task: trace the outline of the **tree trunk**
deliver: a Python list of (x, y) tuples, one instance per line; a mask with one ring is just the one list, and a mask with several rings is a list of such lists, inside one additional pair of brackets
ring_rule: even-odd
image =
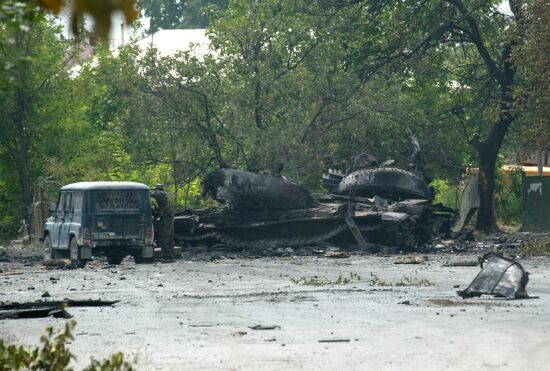
[(477, 218), (476, 229), (488, 233), (497, 231), (496, 222), (495, 197), (495, 177), (497, 153), (490, 148), (485, 144), (483, 144), (478, 147), (479, 159), (479, 168), (478, 185), (480, 201)]
[[(18, 85), (16, 88), (16, 101), (15, 122), (17, 129), (18, 157), (19, 173), (19, 179), (21, 194), (21, 199), (25, 214), (25, 218), (27, 218), (29, 208), (32, 203), (32, 195), (30, 187), (29, 156), (29, 148), (27, 134), (25, 125), (26, 98), (24, 93)], [(19, 76), (19, 80), (23, 87), (23, 85), (26, 77), (24, 72), (23, 74)]]
[(475, 141), (472, 143), (477, 150), (479, 155), (479, 174), (478, 181), (480, 197), (480, 206), (476, 225), (476, 229), (488, 233), (497, 231), (496, 221), (495, 196), (496, 163), (498, 154), (508, 130), (514, 120), (513, 109), (514, 97), (512, 91), (515, 75), (515, 68), (512, 63), (511, 58), (511, 54), (513, 47), (511, 43), (504, 47), (503, 54), (503, 70), (500, 72), (494, 72), (498, 77), (500, 87), (499, 120), (492, 128), (484, 142)]

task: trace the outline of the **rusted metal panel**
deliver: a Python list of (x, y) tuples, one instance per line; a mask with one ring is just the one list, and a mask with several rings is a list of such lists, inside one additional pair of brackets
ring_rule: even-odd
[(523, 228), (524, 231), (535, 232), (550, 232), (550, 176), (522, 176), (522, 206)]

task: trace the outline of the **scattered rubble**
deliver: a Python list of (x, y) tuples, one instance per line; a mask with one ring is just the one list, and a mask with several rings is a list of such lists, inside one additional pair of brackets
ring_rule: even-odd
[(322, 256), (329, 258), (349, 258), (350, 256), (350, 254), (346, 252), (340, 251), (328, 251)]
[(402, 258), (394, 262), (394, 264), (422, 264), (427, 260), (425, 257), (421, 256), (410, 256), (412, 257), (408, 257)]
[(46, 269), (50, 270), (55, 269), (60, 269), (67, 270), (81, 268), (85, 265), (84, 264), (80, 262), (74, 261), (70, 259), (48, 259), (50, 260), (45, 260), (41, 262), (41, 266), (42, 264)]

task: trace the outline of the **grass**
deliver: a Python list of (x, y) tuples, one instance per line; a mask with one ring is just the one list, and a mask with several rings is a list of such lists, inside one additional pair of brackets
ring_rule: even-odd
[(381, 279), (375, 274), (371, 273), (371, 277), (368, 283), (373, 286), (394, 287), (422, 286), (431, 286), (434, 284), (427, 279), (421, 278), (417, 278), (416, 271), (410, 276), (404, 276), (398, 280), (393, 282), (389, 281), (385, 281)]
[(357, 273), (351, 272), (348, 277), (344, 276), (341, 273), (336, 280), (332, 281), (328, 279), (320, 278), (316, 276), (311, 277), (291, 278), (291, 281), (296, 284), (303, 285), (319, 286), (330, 285), (345, 285), (361, 281), (361, 277)]
[(528, 241), (522, 244), (519, 252), (521, 256), (534, 256), (545, 255), (550, 254), (550, 238), (544, 238), (540, 239)]
[(291, 282), (300, 285), (320, 286), (331, 285), (345, 285), (355, 283), (364, 282), (371, 286), (394, 287), (419, 286), (431, 286), (434, 284), (426, 279), (417, 277), (416, 271), (410, 276), (404, 276), (398, 280), (393, 282), (384, 280), (371, 272), (369, 279), (363, 280), (359, 274), (352, 272), (347, 276), (340, 274), (336, 280), (332, 280), (324, 278), (320, 278), (317, 276), (309, 277), (291, 278)]

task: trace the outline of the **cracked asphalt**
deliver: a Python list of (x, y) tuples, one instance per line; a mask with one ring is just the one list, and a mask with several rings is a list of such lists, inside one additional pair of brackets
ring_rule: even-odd
[[(420, 370), (546, 370), (550, 360), (548, 342), (550, 335), (550, 256), (519, 260), (530, 274), (527, 292), (538, 299), (508, 301), (489, 297), (462, 300), (455, 291), (466, 288), (479, 271), (479, 267), (446, 267), (444, 263), (476, 259), (475, 255), (428, 255), (424, 264), (404, 265), (393, 264), (402, 256), (353, 255), (349, 258), (301, 257), (196, 261), (178, 260), (174, 263), (135, 265), (129, 257), (119, 266), (111, 266), (98, 259), (81, 269), (49, 270), (42, 266), (36, 250), (3, 249), (0, 255), (0, 302), (23, 302), (39, 300), (84, 299), (121, 300), (112, 307), (78, 307), (66, 309), (76, 321), (75, 339), (69, 347), (77, 356), (74, 366), (78, 369), (88, 365), (91, 357), (102, 359), (119, 350), (135, 361), (138, 370), (277, 370), (286, 369), (329, 370)], [(9, 343), (36, 345), (48, 324), (61, 330), (66, 320), (51, 318), (0, 320), (0, 336)], [(314, 279), (324, 281), (324, 285), (302, 284)], [(52, 296), (44, 299), (40, 296), (47, 291)]]

